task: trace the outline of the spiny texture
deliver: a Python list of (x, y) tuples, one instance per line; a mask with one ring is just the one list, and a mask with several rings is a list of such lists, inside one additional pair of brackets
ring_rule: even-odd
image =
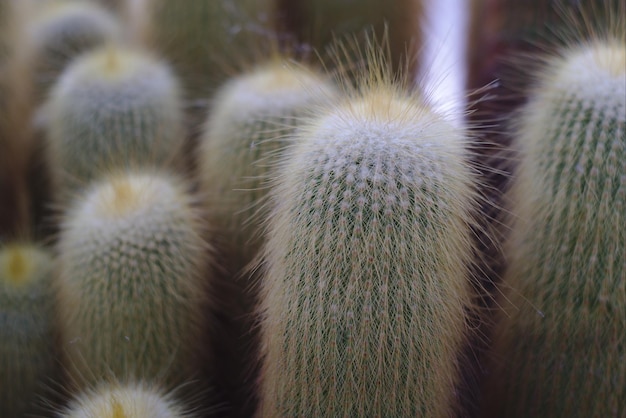
[(626, 266), (624, 259), (626, 252), (626, 165), (626, 46), (623, 37), (620, 41), (595, 42), (570, 49), (551, 61), (520, 120), (517, 141), (522, 161), (510, 197), (514, 221), (507, 253), (510, 263), (504, 281), (511, 306), (503, 316), (496, 332), (494, 354), (495, 369), (491, 378), (490, 395), (494, 403), (492, 416), (533, 417), (620, 417), (625, 415), (626, 383)]
[(124, 382), (132, 378), (155, 379), (168, 385), (182, 376), (191, 377), (194, 371), (189, 369), (193, 345), (198, 339), (200, 310), (205, 290), (202, 284), (206, 254), (199, 232), (198, 216), (184, 190), (173, 178), (155, 174), (130, 173), (110, 176), (95, 184), (68, 211), (60, 236), (58, 287), (64, 348), (68, 354), (68, 367), (78, 384), (93, 382), (112, 376)]
[(290, 66), (281, 59), (258, 67), (247, 73), (230, 80), (216, 95), (214, 108), (210, 115), (202, 138), (199, 161), (202, 189), (206, 200), (207, 210), (213, 220), (212, 224), (218, 225), (224, 238), (239, 254), (241, 263), (249, 262), (258, 249), (260, 243), (259, 216), (260, 203), (268, 189), (267, 179), (278, 158), (280, 148), (285, 147), (285, 137), (292, 133), (301, 118), (307, 115), (310, 108), (320, 105), (334, 96), (334, 87), (320, 75), (301, 67)]
[(191, 415), (185, 414), (179, 406), (158, 391), (138, 385), (104, 385), (95, 390), (80, 395), (58, 418), (191, 418)]
[(68, 67), (54, 88), (48, 106), (51, 162), (60, 180), (71, 185), (84, 183), (116, 167), (141, 166), (163, 166), (176, 162), (182, 148), (182, 112), (177, 81), (167, 66), (142, 52), (109, 46), (83, 56)]
[(149, 17), (146, 39), (152, 47), (162, 52), (176, 67), (177, 71), (185, 81), (186, 94), (191, 98), (206, 98), (212, 93), (211, 89), (220, 83), (227, 75), (224, 64), (242, 57), (233, 55), (260, 45), (259, 38), (267, 38), (271, 0), (188, 0), (182, 1), (160, 0), (146, 0), (147, 9), (144, 13)]
[(260, 395), (262, 417), (325, 416), (452, 417), (458, 373), (457, 357), (466, 334), (464, 310), (469, 304), (468, 262), (471, 256), (469, 219), (474, 197), (473, 177), (466, 161), (465, 134), (432, 112), (420, 99), (408, 97), (383, 84), (337, 106), (300, 129), (294, 139), (295, 145), (285, 156), (273, 196), (273, 210), (269, 218), (267, 245), (264, 255), (265, 272), (261, 280), (262, 365)]
[(297, 41), (313, 48), (321, 54), (337, 40), (357, 39), (360, 43), (366, 40), (365, 32), (372, 32), (375, 40), (380, 43), (386, 30), (388, 33), (391, 62), (395, 69), (403, 69), (405, 63), (412, 67), (415, 63), (414, 56), (407, 56), (420, 48), (420, 19), (423, 14), (422, 0), (297, 0), (278, 0), (280, 23), (286, 31), (294, 36)]
[(3, 417), (18, 418), (34, 412), (47, 385), (53, 384), (55, 364), (53, 345), (54, 341), (52, 319), (54, 315), (51, 290), (52, 260), (47, 251), (32, 244), (11, 244), (0, 248), (0, 409)]
[(84, 53), (98, 46), (108, 43), (119, 43), (122, 39), (122, 28), (116, 18), (99, 5), (88, 1), (80, 1), (56, 0), (32, 6), (34, 16), (28, 23), (28, 39), (33, 49), (36, 82), (39, 98), (44, 100), (49, 89), (71, 60)]

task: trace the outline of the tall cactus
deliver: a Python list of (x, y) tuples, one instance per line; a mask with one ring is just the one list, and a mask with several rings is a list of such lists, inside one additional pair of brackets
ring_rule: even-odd
[(242, 264), (249, 262), (256, 253), (260, 244), (260, 220), (255, 217), (268, 190), (267, 179), (277, 160), (279, 150), (286, 145), (284, 140), (311, 109), (330, 99), (336, 94), (330, 82), (321, 75), (311, 70), (294, 66), (281, 59), (273, 61), (256, 67), (248, 72), (233, 78), (219, 90), (215, 98), (215, 106), (208, 119), (200, 147), (199, 165), (202, 189), (207, 203), (207, 211), (229, 245), (229, 249), (238, 253), (235, 258)]
[(54, 88), (48, 104), (50, 154), (51, 164), (61, 184), (81, 185), (116, 167), (163, 166), (175, 163), (180, 156), (183, 142), (182, 115), (178, 82), (167, 66), (144, 52), (109, 45), (84, 55), (68, 67)]
[(52, 258), (47, 251), (33, 244), (16, 243), (0, 247), (0, 389), (0, 410), (4, 417), (17, 418), (34, 413), (43, 404), (41, 398), (58, 377), (54, 375), (56, 362), (54, 347), (55, 342), (52, 319), (54, 315), (53, 295), (51, 291), (52, 267)]
[(262, 367), (260, 389), (260, 417), (313, 416), (454, 416), (457, 400), (454, 395), (459, 381), (459, 353), (467, 333), (464, 310), (470, 303), (468, 268), (471, 252), (469, 219), (474, 200), (473, 176), (467, 162), (465, 133), (431, 111), (422, 99), (409, 96), (387, 82), (378, 81), (301, 127), (293, 138), (277, 180), (268, 227), (267, 246), (264, 252), (265, 271), (261, 281)]
[(197, 214), (181, 184), (169, 176), (136, 172), (113, 174), (94, 184), (69, 210), (61, 231), (59, 247), (59, 270), (57, 284), (59, 295), (64, 348), (67, 352), (68, 368), (77, 384), (93, 383), (105, 378), (114, 377), (124, 383), (132, 379), (153, 379), (168, 385), (192, 376), (191, 362), (200, 334), (199, 326), (205, 288), (205, 246), (199, 234), (201, 228)]
[(488, 388), (489, 399), (487, 408), (493, 417), (556, 417), (624, 416), (626, 393), (626, 266), (626, 233), (624, 226), (626, 210), (626, 40), (623, 27), (621, 36), (593, 41), (570, 47), (550, 60), (518, 122), (516, 144), (522, 160), (510, 194), (510, 209), (514, 218), (507, 253), (510, 263), (504, 279), (508, 309), (496, 329), (494, 348), (494, 367)]

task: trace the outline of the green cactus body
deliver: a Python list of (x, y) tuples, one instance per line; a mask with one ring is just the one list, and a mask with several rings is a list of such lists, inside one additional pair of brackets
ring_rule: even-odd
[(96, 47), (109, 43), (119, 43), (122, 39), (122, 27), (115, 17), (100, 5), (87, 1), (65, 1), (50, 1), (41, 5), (34, 6), (36, 14), (28, 23), (28, 37), (33, 49), (32, 53), (35, 67), (34, 73), (39, 99), (44, 100), (50, 88), (71, 60), (84, 53)]
[(517, 144), (522, 159), (510, 196), (514, 220), (507, 252), (510, 263), (504, 281), (510, 306), (496, 329), (494, 355), (495, 369), (491, 378), (490, 394), (493, 416), (522, 417), (620, 417), (625, 415), (626, 383), (626, 267), (624, 261), (626, 250), (626, 165), (626, 45), (623, 38), (618, 41), (598, 41), (572, 48), (552, 60), (519, 121)]
[(46, 251), (31, 244), (12, 244), (0, 248), (0, 389), (0, 407), (3, 417), (19, 418), (35, 411), (48, 385), (53, 383), (55, 367), (53, 323), (53, 308), (51, 288), (52, 259)]
[(334, 107), (298, 130), (277, 179), (264, 254), (265, 271), (261, 281), (262, 370), (260, 388), (260, 417), (315, 416), (319, 417), (408, 416), (448, 417), (454, 415), (459, 352), (467, 334), (464, 309), (470, 304), (468, 264), (471, 257), (470, 212), (475, 198), (472, 173), (466, 161), (466, 136), (418, 100), (386, 86), (373, 86), (362, 94)]
[(183, 409), (166, 396), (162, 395), (159, 391), (135, 384), (136, 385), (103, 385), (96, 389), (83, 394), (73, 401), (69, 407), (59, 415), (59, 418), (189, 418), (193, 416), (183, 412)]
[(55, 87), (48, 104), (50, 154), (52, 166), (60, 180), (70, 185), (87, 182), (103, 172), (117, 167), (140, 166), (164, 166), (175, 163), (180, 156), (183, 143), (182, 112), (177, 81), (167, 66), (140, 52), (109, 46), (84, 55), (67, 68)]
[(228, 75), (227, 64), (241, 58), (242, 52), (259, 45), (258, 37), (265, 38), (268, 34), (269, 18), (271, 0), (189, 0), (181, 1), (159, 0), (148, 0), (146, 14), (150, 17), (147, 26), (147, 41), (156, 49), (162, 52), (173, 64), (185, 82), (186, 93), (191, 99), (208, 98), (212, 92), (212, 88), (220, 84)]
[(270, 170), (274, 168), (280, 148), (285, 146), (284, 138), (293, 132), (297, 124), (310, 109), (333, 97), (335, 92), (330, 82), (318, 74), (300, 67), (290, 66), (285, 62), (279, 60), (258, 67), (249, 72), (230, 80), (216, 95), (214, 108), (208, 119), (201, 143), (199, 164), (202, 188), (207, 204), (207, 213), (211, 215), (213, 224), (219, 226), (224, 240), (229, 242), (228, 248), (240, 254), (236, 257), (243, 264), (249, 262), (256, 253), (260, 244), (259, 219), (258, 211), (269, 187), (266, 183)]
[(92, 383), (113, 377), (125, 383), (130, 379), (150, 379), (169, 385), (184, 377), (191, 377), (194, 371), (190, 370), (194, 345), (199, 337), (199, 325), (204, 291), (203, 280), (206, 251), (200, 236), (198, 217), (181, 185), (168, 176), (152, 174), (131, 173), (112, 175), (93, 185), (69, 210), (60, 235), (58, 287), (64, 348), (67, 352), (68, 368), (77, 384)]

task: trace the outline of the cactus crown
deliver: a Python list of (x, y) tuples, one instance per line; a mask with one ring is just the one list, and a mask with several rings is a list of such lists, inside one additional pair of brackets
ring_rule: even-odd
[(51, 156), (55, 164), (63, 170), (58, 177), (71, 182), (86, 182), (97, 174), (109, 169), (137, 166), (164, 166), (177, 163), (183, 144), (181, 107), (178, 84), (168, 67), (156, 60), (148, 54), (125, 48), (109, 45), (82, 56), (69, 66), (55, 86), (47, 106), (49, 121)]
[(50, 84), (54, 82), (66, 65), (76, 56), (102, 44), (121, 41), (122, 35), (122, 28), (116, 18), (97, 4), (78, 1), (54, 1), (49, 4), (36, 5), (43, 10), (35, 10), (35, 17), (29, 25), (29, 37), (34, 49), (37, 81), (42, 85), (44, 92)]
[(75, 399), (67, 409), (61, 413), (60, 418), (180, 418), (189, 417), (173, 400), (156, 390), (140, 385), (101, 385), (98, 389), (87, 392)]
[(41, 278), (43, 274), (48, 272), (49, 266), (51, 261), (49, 255), (36, 247), (31, 245), (12, 244), (6, 246), (0, 250), (0, 270), (1, 286), (4, 287), (17, 289), (32, 284)]

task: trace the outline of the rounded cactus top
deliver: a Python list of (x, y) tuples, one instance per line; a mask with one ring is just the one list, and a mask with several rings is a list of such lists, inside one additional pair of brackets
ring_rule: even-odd
[[(545, 94), (553, 94), (562, 91), (570, 92), (581, 98), (606, 100), (612, 97), (623, 102), (626, 95), (626, 43), (615, 40), (613, 41), (597, 41), (566, 50), (557, 60), (551, 63), (549, 73), (544, 77), (540, 88), (545, 90)], [(610, 102), (605, 102), (607, 106), (611, 106)]]
[(0, 289), (11, 289), (17, 291), (22, 288), (26, 288), (34, 284), (47, 274), (51, 265), (51, 258), (45, 251), (31, 244), (10, 244), (5, 247), (0, 249)]
[(220, 120), (220, 115), (229, 115), (229, 121), (236, 117), (246, 120), (253, 114), (273, 112), (281, 113), (281, 109), (288, 109), (295, 106), (309, 105), (325, 98), (332, 97), (335, 90), (326, 78), (310, 70), (280, 61), (276, 61), (259, 67), (241, 76), (233, 78), (223, 86), (215, 101), (215, 120)]
[(110, 176), (104, 180), (93, 185), (82, 203), (78, 208), (78, 213), (74, 213), (70, 220), (79, 223), (81, 219), (97, 228), (99, 220), (106, 219), (107, 223), (106, 227), (109, 228), (117, 222), (131, 221), (135, 223), (150, 222), (150, 218), (170, 215), (183, 218), (189, 215), (187, 206), (188, 200), (183, 191), (175, 181), (160, 175), (119, 173)]
[(108, 89), (118, 85), (129, 90), (131, 94), (137, 94), (137, 90), (142, 91), (148, 91), (154, 94), (162, 93), (167, 98), (174, 92), (178, 95), (178, 87), (175, 79), (167, 66), (159, 62), (147, 53), (109, 44), (85, 54), (70, 65), (57, 84), (55, 96), (62, 97), (80, 87), (87, 93), (89, 88), (94, 89), (93, 93), (98, 94), (97, 88)]
[(121, 26), (112, 14), (97, 4), (89, 2), (71, 1), (54, 1), (42, 6), (31, 25), (31, 33), (32, 39), (36, 46), (42, 47), (69, 46), (73, 40), (78, 41), (99, 41), (107, 39), (118, 39), (121, 32)]
[(138, 386), (117, 387), (105, 387), (80, 396), (60, 417), (67, 418), (89, 418), (93, 417), (104, 418), (182, 418), (186, 416), (173, 402), (155, 391)]

